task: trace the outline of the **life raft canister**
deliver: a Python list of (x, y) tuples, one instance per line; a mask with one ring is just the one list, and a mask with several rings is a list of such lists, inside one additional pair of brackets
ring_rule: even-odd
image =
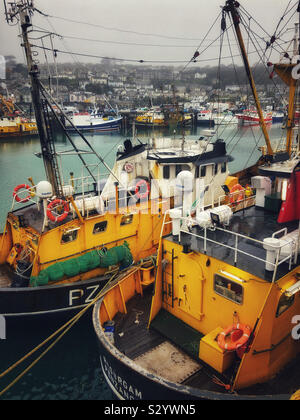
[[(252, 331), (250, 326), (239, 323), (237, 323), (230, 326), (223, 331), (218, 335), (217, 341), (220, 348), (224, 350), (233, 351), (237, 350), (243, 346), (247, 343), (250, 337), (251, 331)], [(226, 341), (226, 337), (230, 336), (230, 340)]]
[[(242, 201), (244, 199), (245, 193), (245, 189), (239, 184), (237, 184), (233, 186), (230, 191), (230, 202), (231, 204), (235, 204)], [(237, 194), (238, 190), (241, 193)]]
[[(149, 195), (150, 191), (150, 187), (149, 183), (145, 180), (141, 179), (136, 185), (135, 190), (135, 195), (136, 195), (138, 199), (144, 199)], [(143, 191), (142, 193), (140, 192)]]
[[(69, 212), (69, 206), (67, 202), (61, 199), (55, 199), (48, 204), (47, 209), (47, 216), (49, 219), (50, 220), (54, 222), (60, 222), (64, 220), (67, 216)], [(57, 216), (53, 211), (53, 209), (57, 206), (63, 206), (64, 210), (64, 211), (61, 215)]]
[[(13, 191), (13, 196), (16, 201), (20, 203), (25, 203), (29, 201), (31, 197), (31, 188), (29, 185), (25, 184), (21, 184), (17, 186), (16, 186), (14, 190)], [(28, 191), (29, 192), (27, 196), (24, 198), (20, 198), (18, 195), (19, 190), (22, 190), (20, 189), (24, 189)]]

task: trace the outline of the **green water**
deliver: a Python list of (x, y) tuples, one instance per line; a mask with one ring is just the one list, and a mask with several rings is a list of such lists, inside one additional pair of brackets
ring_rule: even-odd
[[(91, 312), (79, 322), (46, 357), (41, 360), (22, 380), (4, 395), (3, 399), (20, 399), (24, 400), (41, 399), (61, 400), (96, 399), (100, 400), (111, 399), (112, 395), (105, 383), (100, 371), (96, 340), (91, 321)], [(13, 189), (19, 184), (28, 183), (28, 177), (32, 177), (35, 183), (45, 179), (43, 162), (33, 154), (41, 151), (38, 137), (0, 141), (0, 230), (3, 230), (7, 212), (11, 209)], [(0, 340), (0, 373), (5, 369), (46, 338), (57, 328), (63, 324), (63, 320), (56, 320), (45, 323), (24, 323), (20, 321), (16, 324), (7, 326), (7, 340)], [(217, 136), (224, 139), (227, 144), (227, 151), (234, 157), (234, 161), (230, 163), (230, 171), (234, 172), (252, 164), (256, 162), (260, 154), (258, 147), (265, 144), (258, 127), (248, 128), (238, 128), (234, 127), (224, 129), (220, 128)], [(120, 134), (87, 135), (90, 143), (110, 167), (113, 165), (117, 148), (128, 137)], [(66, 181), (71, 170), (78, 176), (82, 176), (81, 163), (76, 156), (68, 156), (63, 161), (63, 171)], [(27, 363), (4, 379), (0, 380), (0, 391), (31, 362), (35, 359), (31, 358)], [(63, 135), (57, 135), (55, 148), (59, 151), (72, 149)], [(270, 137), (279, 140), (284, 134), (279, 124), (270, 127)], [(73, 139), (77, 147), (82, 150), (88, 150), (81, 138), (75, 135)], [(187, 136), (196, 139), (201, 135), (202, 130), (199, 126), (195, 132), (187, 133)], [(138, 136), (143, 142), (153, 133), (149, 132), (139, 132)], [(96, 158), (90, 155), (89, 162), (96, 163)]]

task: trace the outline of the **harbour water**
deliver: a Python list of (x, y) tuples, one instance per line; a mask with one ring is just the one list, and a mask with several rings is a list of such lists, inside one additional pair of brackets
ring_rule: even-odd
[[(112, 394), (102, 377), (99, 365), (96, 342), (91, 319), (91, 311), (84, 316), (36, 366), (1, 398), (9, 400), (70, 400), (89, 399), (106, 400), (112, 398)], [(33, 181), (37, 182), (45, 178), (42, 160), (34, 155), (40, 151), (40, 145), (38, 137), (16, 139), (0, 140), (0, 184), (1, 188), (0, 211), (0, 230), (3, 231), (6, 214), (11, 210), (13, 189), (19, 184), (28, 183), (28, 177), (32, 177)], [(6, 340), (0, 340), (0, 373), (41, 342), (63, 324), (64, 320), (58, 319), (48, 320), (7, 323)], [(230, 169), (232, 173), (256, 162), (260, 154), (258, 148), (265, 144), (259, 127), (238, 128), (234, 125), (226, 128), (219, 127), (217, 138), (222, 138), (226, 141), (228, 153), (235, 159), (230, 163)], [(88, 140), (109, 166), (112, 167), (118, 146), (128, 137), (123, 134), (96, 134), (87, 136)], [(67, 181), (70, 172), (74, 172), (75, 177), (81, 175), (81, 168), (79, 159), (75, 156), (68, 156), (63, 159), (63, 171)], [(33, 356), (26, 362), (0, 381), (0, 391), (4, 388), (27, 366), (37, 357)], [(280, 124), (269, 127), (270, 137), (279, 141), (285, 134)], [(56, 146), (58, 151), (71, 150), (67, 138), (61, 135), (56, 136)], [(199, 127), (193, 132), (186, 131), (187, 138), (198, 139), (201, 135), (203, 130)], [(139, 130), (137, 137), (144, 142), (154, 133)], [(77, 147), (82, 150), (87, 149), (82, 139), (75, 135), (73, 139)], [(155, 132), (155, 135), (175, 135), (172, 133), (163, 133)], [(96, 163), (96, 159), (91, 156), (92, 163)], [(181, 133), (175, 134), (180, 137)]]

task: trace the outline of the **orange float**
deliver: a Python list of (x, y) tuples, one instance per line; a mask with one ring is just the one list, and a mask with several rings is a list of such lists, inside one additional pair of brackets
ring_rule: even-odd
[[(136, 185), (135, 191), (135, 195), (136, 195), (138, 199), (144, 199), (149, 195), (150, 191), (150, 187), (149, 183), (145, 180), (141, 179)], [(145, 189), (145, 190), (142, 194), (140, 193), (141, 189)]]
[[(237, 184), (233, 186), (230, 191), (230, 202), (231, 204), (235, 204), (242, 201), (244, 199), (245, 195), (245, 189), (239, 184)], [(237, 193), (240, 192), (239, 194)]]
[[(55, 199), (48, 204), (47, 209), (47, 216), (49, 219), (50, 220), (54, 222), (60, 222), (64, 220), (67, 216), (69, 212), (69, 206), (67, 202), (61, 199)], [(52, 213), (53, 209), (57, 206), (63, 206), (64, 210), (64, 211), (61, 215), (57, 216), (56, 215)]]
[[(17, 186), (16, 186), (14, 190), (13, 191), (13, 196), (16, 201), (20, 203), (25, 203), (29, 201), (31, 197), (31, 192), (30, 194), (31, 188), (29, 185), (25, 184), (21, 184)], [(22, 199), (18, 196), (18, 191), (22, 189), (28, 190), (29, 193), (28, 196)]]
[[(219, 334), (217, 339), (219, 347), (224, 350), (233, 351), (237, 350), (248, 342), (251, 332), (251, 328), (247, 325), (242, 324), (238, 323), (230, 326)], [(225, 339), (230, 335), (230, 341)]]

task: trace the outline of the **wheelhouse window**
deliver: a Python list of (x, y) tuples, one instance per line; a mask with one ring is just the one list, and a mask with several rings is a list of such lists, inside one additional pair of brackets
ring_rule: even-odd
[(206, 172), (207, 166), (201, 166), (200, 176), (203, 178), (206, 176)]
[(291, 307), (293, 305), (295, 298), (295, 296), (288, 297), (284, 292), (280, 297), (276, 313), (276, 317), (278, 317)]
[(63, 233), (61, 240), (61, 244), (66, 244), (72, 242), (76, 240), (78, 236), (78, 231), (77, 229), (75, 230), (71, 230)]
[(242, 286), (239, 284), (224, 277), (217, 274), (215, 274), (214, 281), (214, 290), (217, 294), (238, 304), (242, 304), (243, 302), (243, 295), (244, 291)]
[(94, 225), (93, 234), (97, 234), (100, 233), (105, 232), (107, 228), (107, 223), (109, 222), (105, 221), (103, 221), (98, 223), (97, 223)]
[(122, 226), (127, 225), (132, 223), (133, 219), (133, 214), (129, 214), (131, 215), (126, 215), (122, 216), (121, 222), (120, 225)]
[(170, 177), (170, 166), (168, 165), (164, 165), (163, 168), (163, 178), (165, 179), (169, 179)]
[(218, 166), (220, 165), (215, 164), (214, 167), (214, 174), (217, 175), (218, 171)]
[(182, 171), (190, 171), (190, 166), (185, 164), (181, 165), (175, 165), (175, 176), (177, 177), (178, 174)]
[(227, 170), (227, 162), (223, 162), (221, 165), (221, 173), (225, 173)]
[(177, 176), (182, 170), (182, 169), (181, 165), (176, 165), (175, 168), (175, 174), (176, 178)]

